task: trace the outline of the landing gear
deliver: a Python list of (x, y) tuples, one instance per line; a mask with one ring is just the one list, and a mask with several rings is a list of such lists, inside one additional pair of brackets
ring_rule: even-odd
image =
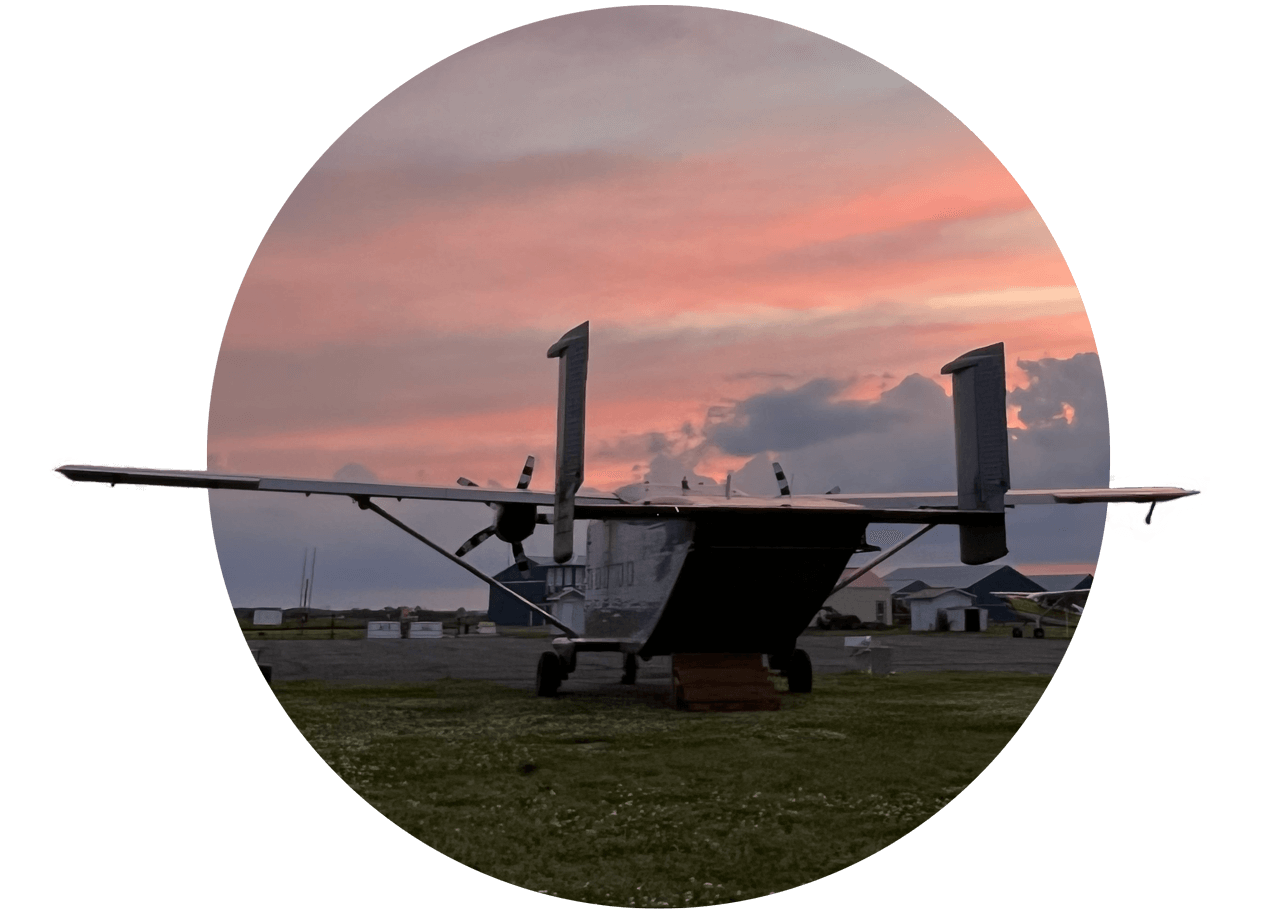
[(1021, 627), (1014, 627), (1012, 630), (1012, 638), (1022, 638), (1024, 634)]
[(1037, 639), (1043, 639), (1045, 636), (1045, 630), (1040, 627), (1036, 627), (1033, 631), (1033, 637)]
[(625, 685), (634, 685), (637, 679), (638, 665), (636, 654), (628, 652), (624, 656), (623, 671), (621, 683)]
[(812, 693), (812, 665), (809, 655), (803, 649), (796, 649), (791, 653), (783, 673), (787, 676), (789, 693)]
[(558, 654), (548, 651), (541, 654), (537, 667), (536, 678), (536, 694), (541, 697), (554, 697), (564, 677), (563, 665)]

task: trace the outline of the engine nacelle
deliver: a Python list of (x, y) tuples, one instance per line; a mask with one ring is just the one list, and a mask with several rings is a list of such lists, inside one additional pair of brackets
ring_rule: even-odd
[(518, 543), (529, 537), (535, 530), (538, 512), (538, 506), (530, 504), (510, 503), (496, 505), (495, 522), (495, 535), (506, 543)]

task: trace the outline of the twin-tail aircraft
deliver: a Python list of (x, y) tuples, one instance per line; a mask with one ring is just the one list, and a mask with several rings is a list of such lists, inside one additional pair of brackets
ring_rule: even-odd
[[(637, 662), (668, 654), (689, 683), (732, 658), (750, 658), (766, 684), (763, 662), (786, 677), (792, 693), (812, 690), (812, 662), (796, 641), (832, 592), (853, 554), (880, 551), (866, 542), (868, 524), (920, 524), (920, 529), (859, 571), (865, 571), (937, 524), (959, 528), (960, 558), (966, 564), (984, 564), (1006, 555), (1005, 508), (1030, 504), (1131, 502), (1156, 504), (1194, 494), (1181, 488), (1129, 488), (1010, 490), (1003, 343), (969, 351), (940, 369), (953, 377), (957, 492), (792, 495), (780, 468), (778, 497), (754, 497), (733, 488), (731, 478), (722, 487), (634, 483), (607, 495), (578, 494), (583, 484), (589, 323), (584, 323), (566, 333), (546, 354), (560, 360), (555, 491), (531, 490), (532, 458), (514, 489), (483, 488), (463, 478), (453, 487), (262, 477), (209, 472), (66, 465), (57, 469), (71, 480), (343, 496), (383, 518), (484, 581), (503, 590), (564, 633), (538, 661), (536, 693), (552, 697), (575, 668), (578, 652), (615, 652), (623, 655), (623, 683), (635, 683)], [(511, 545), (517, 564), (525, 565), (522, 544), (540, 522), (554, 525), (554, 561), (563, 564), (573, 557), (576, 521), (588, 521), (585, 609), (580, 632), (468, 563), (461, 556), (491, 535)], [(405, 499), (485, 502), (494, 509), (493, 523), (453, 552), (432, 541), (387, 511), (387, 503)]]

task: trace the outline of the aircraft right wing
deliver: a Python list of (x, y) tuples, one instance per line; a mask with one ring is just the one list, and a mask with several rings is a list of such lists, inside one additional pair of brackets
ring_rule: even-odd
[[(495, 489), (470, 486), (438, 486), (344, 481), (228, 474), (209, 471), (191, 471), (81, 465), (63, 465), (56, 470), (72, 481), (108, 483), (113, 486), (120, 483), (193, 488), (341, 495), (359, 497), (539, 505), (551, 506), (555, 499), (555, 493), (525, 489)], [(621, 502), (615, 495), (578, 495), (576, 501), (580, 506), (611, 505)]]

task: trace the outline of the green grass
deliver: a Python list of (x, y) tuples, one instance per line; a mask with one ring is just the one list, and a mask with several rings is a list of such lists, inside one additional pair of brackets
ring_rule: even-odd
[(1025, 719), (1050, 678), (1015, 674), (905, 674), (883, 679), (855, 673), (816, 677), (812, 696), (786, 696), (782, 711), (697, 714), (656, 707), (640, 700), (576, 694), (551, 701), (489, 683), (445, 680), (423, 685), (358, 687), (310, 683), (280, 683), (275, 692), (298, 727), (329, 765), (379, 811), (414, 836), (470, 867), (529, 889), (587, 902), (646, 907), (714, 904), (779, 892), (843, 869), (893, 842), (944, 806), (990, 762)]

